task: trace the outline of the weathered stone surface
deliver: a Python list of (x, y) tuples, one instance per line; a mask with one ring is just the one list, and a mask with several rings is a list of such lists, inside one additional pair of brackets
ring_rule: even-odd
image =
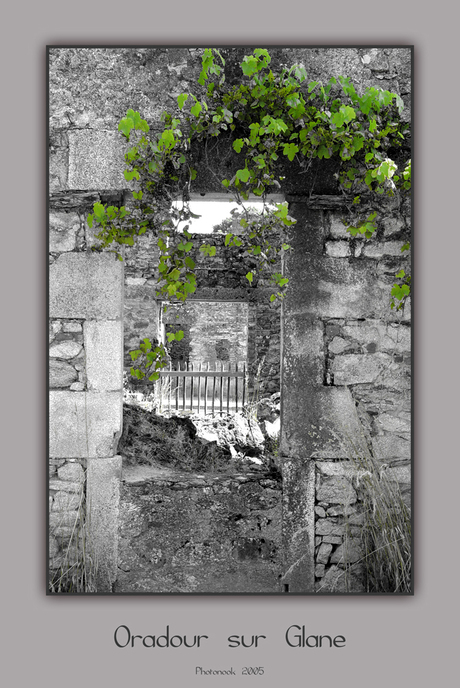
[(375, 420), (376, 426), (382, 430), (391, 432), (402, 433), (410, 433), (411, 429), (411, 423), (409, 414), (405, 417), (382, 413)]
[(328, 535), (324, 535), (322, 539), (324, 543), (329, 543), (337, 545), (337, 544), (341, 544), (343, 538), (340, 536)]
[(69, 534), (70, 535), (75, 528), (77, 533), (78, 531), (77, 527), (80, 521), (80, 515), (78, 511), (52, 511), (49, 515), (49, 524), (50, 534), (56, 536)]
[(334, 338), (329, 345), (328, 350), (335, 354), (339, 354), (346, 350), (346, 349), (350, 347), (350, 342), (346, 340), (341, 337), (334, 337)]
[(362, 559), (363, 553), (362, 548), (355, 542), (348, 540), (340, 545), (332, 555), (330, 560), (332, 564), (345, 565), (355, 563)]
[(393, 242), (389, 241), (391, 242), (377, 243), (370, 244), (364, 247), (363, 252), (366, 257), (371, 258), (380, 258), (384, 256), (390, 256), (401, 257), (401, 248), (405, 242)]
[(404, 220), (398, 217), (397, 218), (391, 217), (382, 217), (382, 222), (384, 229), (384, 236), (386, 237), (391, 236), (405, 229), (405, 225)]
[(80, 221), (79, 216), (75, 213), (59, 213), (51, 211), (49, 217), (49, 250), (52, 252), (65, 252), (74, 250), (76, 246), (76, 240), (80, 227)]
[(327, 564), (331, 553), (333, 548), (331, 544), (322, 543), (319, 548), (316, 558), (318, 563)]
[(120, 488), (122, 460), (120, 456), (115, 456), (110, 458), (89, 459), (88, 466), (87, 498), (90, 529), (90, 545), (94, 552), (98, 563), (97, 580), (97, 592), (112, 592), (112, 588), (117, 576), (118, 552), (118, 523)]
[(86, 366), (87, 386), (88, 390), (103, 391), (121, 390), (123, 383), (123, 326), (121, 321), (99, 321), (91, 320), (84, 323), (84, 335), (86, 358)]
[(117, 319), (122, 318), (123, 272), (122, 263), (114, 258), (112, 254), (63, 254), (50, 266), (50, 284), (49, 305), (50, 317), (58, 318)]
[(55, 457), (75, 458), (114, 455), (118, 438), (122, 428), (122, 399), (120, 394), (116, 392), (100, 393), (90, 392), (50, 391), (50, 456)]
[[(316, 535), (331, 536), (341, 536), (345, 534), (346, 527), (346, 523), (336, 523), (332, 522), (332, 519), (327, 518), (323, 519), (316, 521), (315, 527), (315, 531)], [(353, 526), (351, 529), (351, 535), (360, 534), (360, 529)], [(323, 539), (324, 542), (330, 542), (330, 540)]]
[(368, 351), (371, 353), (370, 347), (374, 347), (374, 351), (385, 351), (393, 353), (409, 353), (411, 349), (411, 331), (409, 326), (394, 323), (388, 324), (374, 319), (370, 319), (364, 322), (356, 321), (357, 322), (350, 321), (341, 329), (342, 336), (353, 340), (360, 344), (363, 348), (363, 352)]
[(345, 505), (354, 504), (357, 499), (356, 493), (349, 481), (343, 476), (335, 476), (325, 480), (317, 491), (317, 500), (321, 502), (327, 502), (331, 504), (338, 504)]
[(58, 491), (54, 496), (52, 511), (73, 511), (79, 508), (81, 500), (81, 496), (77, 493), (65, 491)]
[(329, 256), (338, 258), (347, 257), (351, 256), (351, 251), (349, 243), (342, 241), (337, 241), (333, 242), (326, 242), (326, 254)]
[(70, 321), (68, 322), (63, 322), (62, 325), (62, 330), (65, 332), (75, 332), (75, 333), (83, 331), (82, 324), (78, 322), (74, 322)]
[(52, 491), (80, 492), (82, 488), (82, 482), (73, 482), (65, 480), (53, 480), (53, 479), (49, 481), (49, 489)]
[(82, 349), (82, 345), (70, 340), (66, 340), (68, 341), (63, 341), (50, 347), (49, 353), (49, 357), (54, 358), (71, 359), (75, 357), (80, 353)]
[(330, 220), (330, 234), (335, 238), (342, 239), (346, 239), (351, 240), (351, 233), (347, 232), (346, 227), (340, 219), (333, 214)]
[(332, 364), (331, 369), (334, 376), (334, 385), (350, 385), (368, 383), (375, 383), (383, 373), (385, 368), (388, 368), (393, 361), (387, 354), (346, 354), (335, 358)]
[(284, 553), (284, 574), (282, 580), (283, 584), (289, 584), (289, 592), (314, 592), (314, 559), (315, 537), (314, 509), (315, 503), (315, 470), (313, 461), (303, 461), (284, 459), (282, 465), (283, 487), (283, 531)]
[(357, 593), (364, 591), (364, 586), (362, 580), (362, 572), (359, 567), (354, 567), (351, 571), (342, 569), (333, 564), (327, 571), (317, 587), (315, 591), (323, 593)]
[(316, 578), (320, 578), (324, 575), (325, 571), (325, 565), (323, 564), (317, 564), (315, 567), (315, 576)]
[(112, 190), (129, 188), (133, 185), (125, 180), (123, 173), (125, 166), (124, 156), (125, 150), (125, 144), (117, 131), (97, 131), (89, 129), (82, 129), (69, 131), (69, 163), (68, 188), (79, 190), (108, 189)]
[(321, 518), (327, 517), (326, 516), (326, 512), (323, 507), (317, 506), (315, 508), (315, 513)]
[(82, 382), (75, 382), (71, 384), (69, 388), (72, 391), (83, 391), (85, 388), (85, 384)]
[(374, 437), (372, 441), (375, 455), (379, 460), (385, 461), (389, 461), (397, 459), (401, 459), (410, 460), (411, 452), (411, 444), (409, 440), (395, 435), (387, 435)]
[(74, 367), (64, 361), (55, 360), (51, 359), (49, 363), (49, 385), (51, 389), (56, 388), (62, 388), (67, 387), (73, 383), (77, 378), (78, 374)]
[[(357, 413), (355, 404), (349, 389), (336, 387), (309, 387), (300, 376), (295, 385), (285, 386), (281, 434), (281, 450), (283, 454), (289, 452), (293, 455), (301, 457), (306, 455), (310, 457), (325, 459), (332, 458), (348, 458), (350, 450), (347, 438), (362, 438), (362, 428)], [(303, 415), (299, 423), (298, 408), (303, 408)], [(284, 381), (288, 382), (285, 374)]]
[(386, 469), (385, 475), (388, 480), (394, 481), (400, 484), (411, 484), (411, 465), (405, 466), (399, 466)]
[(70, 481), (74, 482), (83, 483), (85, 479), (85, 473), (80, 463), (76, 462), (70, 462), (58, 468), (58, 476), (60, 480), (66, 481)]
[(50, 537), (49, 540), (49, 558), (53, 558), (58, 554), (59, 550), (59, 544), (55, 537)]
[[(157, 477), (148, 481), (144, 472), (144, 479), (139, 482), (130, 477), (130, 484), (122, 482), (119, 527), (120, 539), (118, 579), (115, 588), (115, 592), (230, 592), (241, 593), (280, 592), (281, 546), (281, 485), (264, 475), (236, 476), (201, 475), (184, 484), (182, 474)], [(266, 482), (275, 487), (265, 487)]]

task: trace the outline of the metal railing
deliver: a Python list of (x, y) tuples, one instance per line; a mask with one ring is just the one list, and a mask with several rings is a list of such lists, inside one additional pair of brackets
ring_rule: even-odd
[(237, 412), (244, 407), (247, 395), (247, 375), (245, 363), (237, 363), (233, 364), (234, 371), (231, 363), (217, 361), (212, 363), (183, 363), (169, 364), (169, 368), (161, 371), (160, 375), (162, 379), (169, 382), (163, 386), (162, 406), (170, 410), (183, 411), (207, 415), (208, 414)]

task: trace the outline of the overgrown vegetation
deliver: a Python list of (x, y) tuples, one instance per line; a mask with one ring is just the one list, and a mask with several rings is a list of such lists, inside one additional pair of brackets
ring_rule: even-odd
[[(195, 262), (190, 255), (195, 246), (188, 225), (179, 233), (178, 226), (194, 217), (188, 202), (197, 171), (194, 166), (193, 151), (197, 143), (204, 145), (224, 133), (230, 134), (232, 150), (241, 158), (241, 166), (230, 179), (220, 179), (221, 187), (229, 192), (241, 206), (240, 232), (226, 231), (226, 246), (243, 247), (248, 254), (257, 260), (257, 267), (246, 274), (249, 283), (253, 284), (255, 272), (274, 266), (284, 252), (291, 250), (286, 231), (296, 221), (289, 216), (286, 202), (272, 205), (266, 202), (267, 194), (280, 188), (283, 181), (278, 162), (284, 159), (299, 166), (300, 173), (306, 171), (315, 159), (335, 158), (339, 163), (338, 182), (350, 215), (345, 221), (349, 233), (371, 238), (375, 231), (379, 196), (410, 192), (411, 185), (411, 165), (409, 160), (400, 174), (389, 152), (401, 148), (407, 127), (400, 119), (403, 103), (399, 95), (371, 86), (360, 96), (348, 77), (331, 78), (327, 84), (308, 80), (303, 65), (294, 65), (275, 74), (270, 67), (271, 57), (266, 49), (258, 48), (241, 62), (241, 82), (229, 86), (225, 80), (225, 60), (220, 50), (207, 48), (204, 52), (197, 94), (183, 93), (177, 97), (179, 115), (163, 112), (163, 131), (151, 137), (149, 124), (130, 108), (118, 127), (130, 146), (126, 154), (125, 180), (136, 183), (137, 188), (133, 193), (133, 207), (115, 207), (96, 203), (87, 223), (99, 226), (100, 248), (134, 244), (135, 238), (149, 231), (155, 234), (160, 251), (159, 268), (159, 292), (163, 300), (184, 300), (196, 290)], [(144, 340), (132, 354), (131, 374), (138, 379), (156, 380), (167, 359), (163, 345)], [(410, 276), (401, 269), (391, 293), (391, 307), (401, 308), (410, 294)], [(276, 270), (272, 273), (273, 291), (271, 299), (283, 298), (289, 280)], [(262, 212), (256, 217), (244, 204), (252, 193), (264, 200)], [(198, 249), (211, 259), (216, 254), (216, 246), (204, 242)], [(183, 338), (182, 331), (167, 334), (169, 342)], [(172, 201), (182, 200), (181, 207), (173, 207)], [(118, 248), (113, 251), (122, 259)]]
[(184, 471), (224, 472), (229, 470), (234, 463), (229, 450), (197, 438), (197, 429), (189, 418), (176, 416), (171, 418), (166, 418), (136, 406), (125, 404), (123, 416), (123, 433), (118, 446), (118, 451), (129, 464), (144, 464), (161, 467), (166, 467)]
[(358, 487), (362, 496), (365, 518), (362, 530), (363, 560), (365, 575), (366, 591), (372, 593), (408, 593), (412, 592), (411, 569), (411, 517), (410, 508), (405, 501), (398, 482), (389, 479), (385, 466), (380, 466), (369, 458), (354, 458), (358, 471)]
[(360, 539), (358, 540), (349, 531), (347, 522), (346, 539), (359, 546), (362, 551), (362, 558), (350, 568), (363, 565), (364, 569), (364, 582), (367, 593), (412, 593), (412, 555), (412, 529), (410, 504), (408, 504), (409, 492), (405, 495), (395, 476), (391, 477), (390, 468), (387, 464), (378, 461), (373, 455), (365, 438), (347, 438), (341, 438), (342, 446), (346, 446), (350, 464), (354, 470), (354, 479), (363, 516)]

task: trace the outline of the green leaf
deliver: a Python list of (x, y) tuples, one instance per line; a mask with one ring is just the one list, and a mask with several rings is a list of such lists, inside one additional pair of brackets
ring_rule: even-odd
[(243, 139), (238, 139), (233, 142), (233, 146), (234, 150), (238, 153), (240, 153), (244, 145), (244, 143)]
[(95, 202), (93, 206), (94, 215), (95, 215), (97, 221), (100, 222), (105, 216), (105, 209), (104, 205), (98, 202)]
[(131, 117), (126, 117), (121, 119), (118, 126), (118, 130), (120, 131), (129, 139), (130, 132), (134, 127), (134, 123)]
[(283, 150), (284, 155), (287, 155), (288, 159), (292, 162), (294, 159), (296, 154), (299, 150), (299, 147), (295, 144), (291, 143), (289, 144), (285, 144)]
[(245, 183), (249, 180), (250, 175), (250, 171), (246, 168), (245, 169), (241, 169), (236, 172), (236, 177), (241, 181)]
[(202, 110), (202, 106), (201, 103), (198, 102), (197, 101), (193, 107), (192, 105), (191, 112), (197, 119)]
[(242, 63), (241, 62), (241, 66), (243, 73), (247, 76), (251, 76), (257, 72), (259, 68), (258, 65), (258, 61), (256, 57), (250, 56), (245, 56)]
[(246, 275), (246, 277), (251, 284), (253, 281), (253, 274), (252, 272), (248, 272)]

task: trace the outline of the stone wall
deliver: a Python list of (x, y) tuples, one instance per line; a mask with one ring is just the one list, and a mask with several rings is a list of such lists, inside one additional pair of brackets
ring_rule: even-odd
[(132, 592), (259, 593), (279, 592), (282, 572), (281, 514), (282, 495), (280, 481), (262, 473), (246, 473), (229, 475), (209, 474), (194, 475), (154, 470), (144, 466), (124, 469), (120, 505), (120, 536), (119, 573), (114, 592), (121, 593)]
[(50, 231), (49, 330), (49, 379), (50, 533), (49, 553), (51, 578), (65, 576), (68, 570), (76, 572), (83, 560), (94, 575), (94, 584), (101, 591), (110, 591), (116, 576), (116, 556), (117, 546), (116, 527), (117, 499), (121, 460), (116, 454), (117, 444), (122, 428), (123, 268), (110, 254), (95, 255), (85, 252), (84, 224), (75, 212), (52, 211)]
[[(410, 480), (410, 383), (411, 349), (410, 304), (401, 312), (391, 311), (389, 304), (394, 274), (402, 268), (407, 269), (410, 257), (399, 250), (410, 235), (410, 213), (407, 204), (384, 203), (381, 208), (376, 235), (370, 240), (349, 238), (343, 229), (340, 210), (313, 209), (298, 198), (292, 201), (290, 211), (298, 221), (289, 240), (295, 249), (286, 259), (286, 274), (291, 278), (291, 286), (283, 307), (284, 351), (283, 362), (281, 451), (288, 476), (294, 471), (296, 480), (303, 481), (309, 498), (303, 501), (303, 517), (311, 526), (305, 547), (312, 553), (307, 562), (293, 557), (289, 576), (295, 589), (309, 581), (308, 586), (322, 592), (344, 591), (347, 585), (351, 591), (359, 590), (359, 524), (361, 520), (359, 502), (353, 486), (353, 460), (360, 451), (391, 470), (401, 468), (400, 479), (404, 493)], [(293, 512), (299, 518), (297, 503)], [(289, 520), (289, 507), (284, 518)]]
[[(280, 388), (276, 373), (282, 347), (282, 398), (281, 447), (283, 492), (281, 589), (291, 592), (335, 591), (345, 578), (341, 573), (358, 555), (348, 551), (344, 518), (354, 519), (353, 528), (358, 529), (361, 509), (344, 437), (365, 437), (366, 447), (394, 473), (407, 495), (409, 483), (410, 345), (410, 304), (401, 314), (389, 310), (389, 295), (394, 274), (406, 263), (399, 250), (410, 231), (410, 204), (382, 203), (377, 235), (370, 241), (350, 238), (344, 230), (333, 161), (319, 161), (303, 176), (294, 167), (287, 169), (281, 191), (289, 202), (289, 212), (297, 219), (290, 242), (294, 248), (284, 267), (292, 282), (282, 308), (282, 338), (276, 338), (280, 312), (267, 302), (268, 286), (262, 278), (256, 288), (248, 287), (243, 266), (219, 247), (215, 263), (200, 264), (196, 301), (234, 301), (248, 304), (248, 359), (253, 367), (264, 358), (268, 394)], [(114, 536), (120, 473), (116, 444), (121, 425), (122, 317), (126, 328), (124, 354), (144, 336), (154, 337), (159, 333), (155, 286), (156, 253), (151, 239), (143, 236), (136, 247), (125, 252), (125, 304), (122, 316), (122, 266), (110, 253), (86, 254), (94, 240), (85, 219), (95, 200), (120, 204), (128, 199), (123, 172), (124, 143), (116, 128), (129, 107), (139, 111), (155, 131), (159, 129), (162, 110), (174, 110), (178, 93), (194, 90), (201, 67), (201, 49), (140, 48), (55, 48), (50, 49), (50, 331), (51, 335), (50, 398), (51, 513), (62, 514), (61, 529), (76, 512), (74, 495), (85, 494), (81, 471), (87, 470), (86, 494), (95, 504), (91, 523), (104, 573), (100, 589), (110, 589), (116, 576), (117, 540)], [(405, 103), (404, 118), (410, 120), (411, 54), (407, 48), (274, 48), (273, 66), (303, 62), (310, 79), (325, 81), (340, 74), (348, 75), (360, 93), (370, 84), (399, 92)], [(213, 157), (213, 175), (201, 165), (193, 189), (197, 193), (221, 192), (216, 179), (227, 177), (238, 167), (237, 155), (228, 155), (228, 141), (219, 141)], [(239, 70), (235, 67), (249, 48), (226, 49), (228, 83)], [(66, 545), (64, 529), (51, 540), (50, 555), (59, 557)], [(348, 514), (339, 512), (348, 494)], [(358, 578), (350, 584), (359, 588)]]
[[(130, 350), (138, 347), (140, 338), (160, 337), (159, 320), (166, 325), (166, 331), (173, 331), (167, 327), (180, 322), (188, 327), (186, 338), (190, 336), (189, 360), (205, 362), (226, 361), (243, 361), (247, 363), (249, 374), (249, 390), (253, 395), (256, 385), (262, 394), (272, 394), (280, 389), (280, 303), (270, 303), (271, 288), (269, 275), (266, 271), (254, 279), (254, 286), (250, 285), (245, 276), (254, 266), (254, 261), (241, 250), (230, 249), (224, 245), (224, 236), (214, 235), (194, 235), (196, 248), (189, 254), (196, 263), (197, 290), (184, 305), (170, 306), (166, 314), (161, 313), (161, 303), (156, 298), (158, 249), (152, 244), (152, 240), (143, 236), (137, 246), (125, 250), (125, 288), (124, 315), (125, 337), (125, 368), (128, 372), (131, 365)], [(205, 242), (209, 242), (216, 247), (216, 255), (212, 258), (205, 258), (198, 247)], [(212, 318), (213, 308), (222, 316), (225, 310), (226, 324)], [(227, 349), (231, 352), (229, 360), (224, 353)], [(217, 352), (221, 350), (224, 357), (219, 358)], [(216, 302), (221, 304), (220, 308), (211, 305)], [(178, 309), (183, 315), (177, 320)], [(205, 319), (199, 315), (205, 311)], [(237, 338), (241, 345), (236, 344)]]

